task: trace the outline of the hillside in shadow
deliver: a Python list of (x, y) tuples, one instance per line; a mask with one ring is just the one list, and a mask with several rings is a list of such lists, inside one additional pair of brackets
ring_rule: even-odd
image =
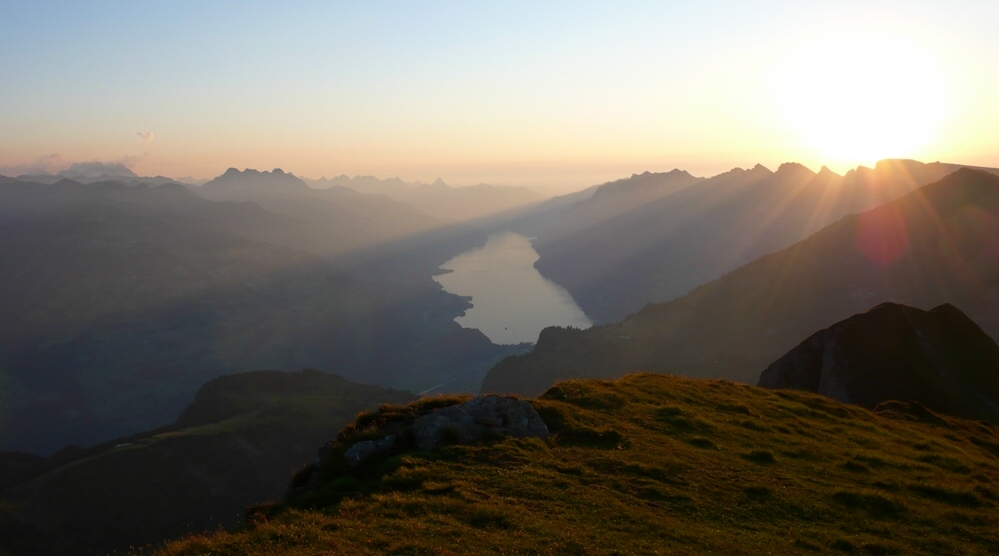
[(49, 458), (36, 458), (32, 465), (25, 465), (25, 455), (0, 453), (0, 464), (11, 468), (19, 463), (23, 475), (13, 483), (0, 485), (0, 552), (14, 554), (75, 554), (116, 551), (156, 544), (168, 539), (240, 524), (245, 507), (283, 497), (292, 474), (315, 457), (315, 450), (321, 440), (350, 421), (359, 411), (375, 409), (381, 403), (404, 403), (413, 397), (409, 393), (356, 384), (316, 371), (292, 372), (259, 371), (222, 376), (205, 384), (174, 424), (110, 441), (87, 449), (67, 450)]
[(508, 358), (491, 369), (484, 382), (483, 391), (537, 394), (557, 379), (610, 377), (637, 370), (650, 370), (695, 377), (717, 377), (755, 384), (761, 371), (814, 332), (886, 301), (927, 309), (948, 303), (962, 310), (992, 338), (999, 337), (999, 308), (996, 304), (999, 281), (999, 175), (964, 168), (943, 179), (869, 211), (850, 215), (784, 250), (756, 260), (673, 301), (648, 306), (620, 322), (584, 330), (545, 328), (531, 354)]

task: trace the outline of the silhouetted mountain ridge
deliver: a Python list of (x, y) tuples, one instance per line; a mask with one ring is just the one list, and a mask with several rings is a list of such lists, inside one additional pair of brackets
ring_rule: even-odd
[(806, 390), (824, 395), (845, 403), (852, 403), (873, 409), (881, 403), (892, 400), (915, 401), (931, 410), (961, 417), (999, 422), (999, 345), (956, 307), (948, 303), (926, 311), (893, 303), (884, 303), (813, 334), (764, 370), (758, 382), (761, 387)]
[(671, 300), (748, 262), (791, 245), (848, 214), (889, 202), (923, 185), (937, 181), (961, 166), (937, 163), (925, 164), (909, 160), (884, 160), (872, 168), (859, 167), (840, 177), (827, 169), (816, 174), (798, 163), (783, 164), (775, 173), (760, 165), (748, 170), (735, 169), (651, 201), (634, 199), (627, 210), (601, 206), (596, 196), (563, 213), (559, 227), (541, 234), (533, 244), (541, 257), (535, 265), (542, 274), (567, 288), (586, 313), (598, 322), (614, 322), (648, 304)]

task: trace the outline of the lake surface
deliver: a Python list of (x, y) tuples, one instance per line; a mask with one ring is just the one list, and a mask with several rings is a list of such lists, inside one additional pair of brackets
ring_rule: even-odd
[(533, 265), (539, 258), (527, 237), (511, 232), (491, 235), (484, 247), (465, 252), (451, 259), (441, 267), (452, 272), (433, 277), (448, 293), (472, 297), (473, 308), (454, 320), (463, 327), (480, 329), (495, 344), (512, 344), (524, 342), (536, 342), (539, 332), (547, 326), (571, 326), (587, 329), (592, 324), (565, 289), (540, 275)]

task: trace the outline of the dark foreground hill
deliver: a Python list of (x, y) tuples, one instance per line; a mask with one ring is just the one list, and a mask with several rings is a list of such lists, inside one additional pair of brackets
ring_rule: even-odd
[[(0, 493), (0, 554), (82, 554), (94, 551), (126, 550), (130, 546), (143, 546), (183, 535), (237, 525), (245, 507), (281, 497), (293, 472), (315, 458), (315, 447), (361, 411), (374, 409), (381, 403), (402, 403), (413, 397), (407, 393), (351, 383), (337, 377), (313, 371), (291, 372), (259, 371), (220, 377), (205, 384), (175, 424), (152, 432), (139, 434), (75, 452), (64, 452), (51, 458), (35, 458), (34, 479), (27, 472), (17, 486), (4, 485)], [(0, 453), (0, 462), (23, 462), (24, 456)]]
[(530, 355), (508, 358), (491, 369), (484, 382), (483, 391), (537, 394), (557, 379), (611, 377), (638, 370), (651, 370), (696, 377), (725, 378), (755, 384), (760, 372), (811, 334), (887, 300), (926, 309), (949, 303), (961, 309), (992, 338), (999, 335), (999, 176), (963, 168), (940, 181), (872, 210), (844, 218), (787, 249), (759, 259), (670, 302), (651, 305), (619, 323), (584, 330), (545, 328)]
[(777, 389), (796, 389), (816, 392), (844, 403), (854, 403), (870, 408), (888, 400), (912, 400), (935, 411), (970, 419), (984, 419), (999, 423), (999, 345), (958, 309), (951, 305), (943, 305), (927, 311), (886, 302), (865, 313), (851, 317), (811, 336), (767, 368), (760, 376), (759, 386)]
[[(982, 554), (999, 552), (999, 432), (993, 425), (907, 410), (908, 405), (872, 411), (805, 392), (769, 390), (722, 381), (701, 381), (644, 373), (613, 381), (572, 381), (559, 384), (532, 402), (553, 434), (548, 440), (503, 437), (426, 452), (402, 451), (354, 471), (333, 472), (308, 495), (284, 508), (270, 506), (255, 513), (251, 525), (237, 532), (193, 537), (168, 545), (160, 555), (447, 554)], [(378, 422), (378, 415), (365, 415), (362, 422)], [(405, 410), (385, 407), (382, 416)]]
[[(938, 163), (925, 164), (910, 160), (883, 160), (873, 168), (860, 167), (841, 176), (825, 168), (817, 173), (797, 163), (782, 164), (775, 172), (758, 165), (750, 170), (737, 169), (703, 180), (681, 173), (683, 187), (663, 190), (640, 188), (631, 183), (642, 176), (601, 186), (593, 197), (562, 213), (558, 226), (541, 233), (534, 245), (540, 256), (536, 266), (543, 275), (566, 287), (587, 314), (597, 323), (615, 322), (651, 303), (669, 301), (760, 257), (785, 248), (845, 216), (886, 203), (960, 169), (958, 165)], [(648, 196), (655, 191), (670, 192), (659, 196)], [(670, 176), (680, 171), (650, 176)]]

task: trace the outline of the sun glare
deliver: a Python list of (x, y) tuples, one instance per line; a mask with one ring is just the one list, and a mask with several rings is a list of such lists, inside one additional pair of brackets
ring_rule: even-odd
[(868, 163), (884, 158), (917, 156), (919, 148), (928, 142), (942, 116), (944, 105), (940, 75), (927, 58), (915, 49), (899, 43), (881, 39), (848, 39), (844, 38), (806, 51), (790, 69), (785, 87), (785, 104), (782, 108), (793, 126), (807, 144), (826, 160), (847, 164)]

